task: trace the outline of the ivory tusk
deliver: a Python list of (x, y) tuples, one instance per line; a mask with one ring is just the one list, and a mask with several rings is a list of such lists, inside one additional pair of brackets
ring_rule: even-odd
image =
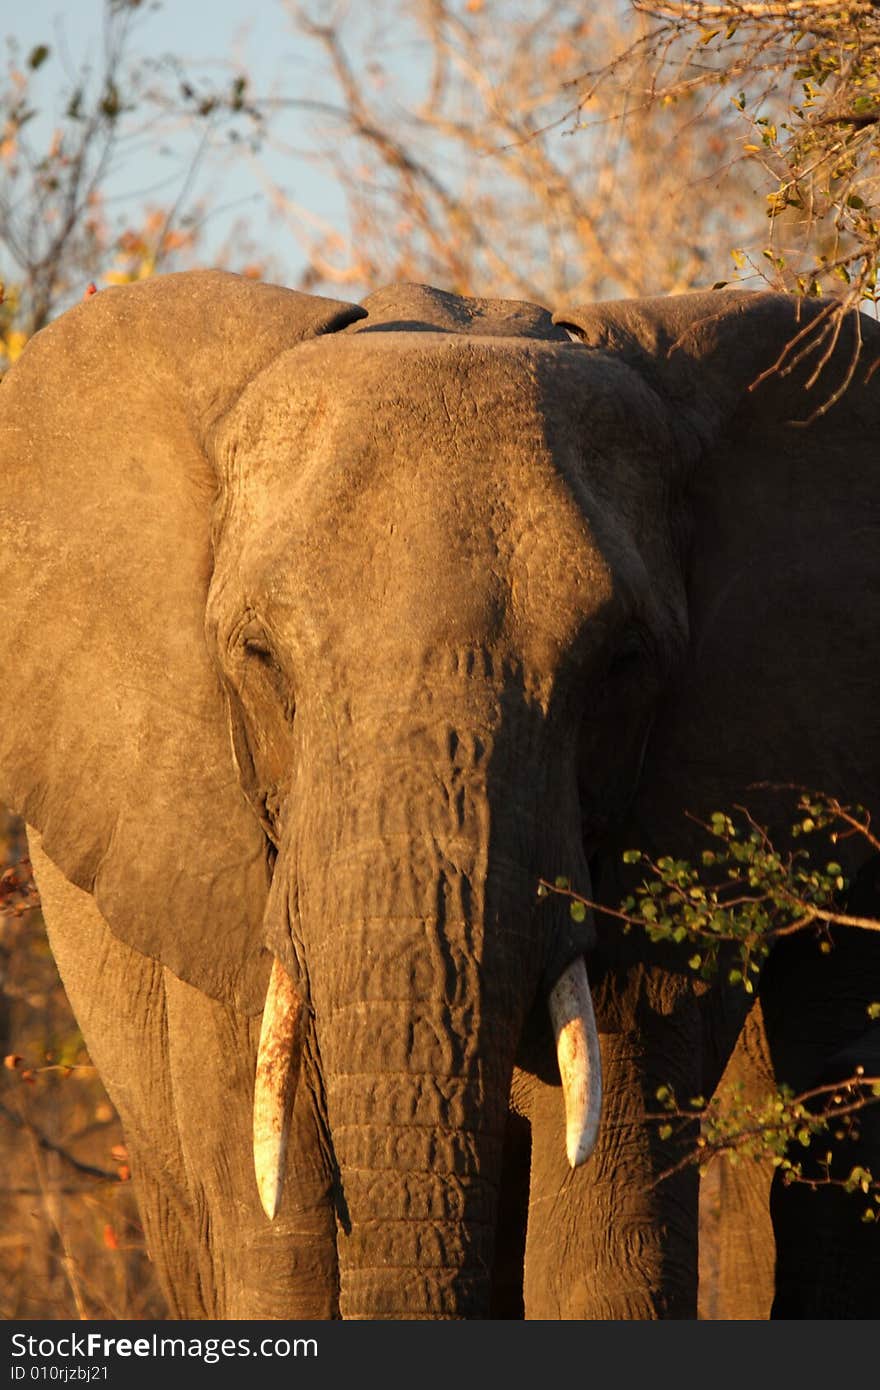
[(276, 957), (273, 963), (263, 1015), (254, 1087), (253, 1138), (255, 1172), (262, 1207), (270, 1220), (274, 1219), (280, 1203), (284, 1177), (287, 1142), (301, 1059), (301, 1029), (302, 1003), (289, 976)]
[(601, 1061), (598, 1036), (584, 959), (580, 957), (570, 963), (549, 994), (548, 1003), (557, 1049), (557, 1056), (564, 1097), (566, 1124), (566, 1152), (571, 1168), (577, 1167), (590, 1156), (598, 1136), (602, 1095)]

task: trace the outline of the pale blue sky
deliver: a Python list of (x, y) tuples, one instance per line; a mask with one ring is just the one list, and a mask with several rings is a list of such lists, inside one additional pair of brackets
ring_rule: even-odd
[[(169, 53), (178, 56), (195, 76), (227, 68), (230, 80), (242, 66), (262, 92), (283, 91), (287, 96), (316, 91), (315, 55), (293, 31), (280, 0), (169, 0), (155, 8), (146, 2), (138, 15), (134, 52), (156, 58)], [(246, 222), (257, 252), (269, 253), (282, 277), (292, 281), (305, 261), (294, 237), (272, 215), (270, 200), (256, 173), (239, 161), (219, 157), (202, 165), (196, 186), (212, 210), (204, 231), (201, 256), (210, 261), (212, 251), (224, 243), (235, 221)], [(0, 0), (0, 39), (14, 35), (25, 57), (37, 43), (49, 43), (53, 60), (41, 68), (41, 104), (47, 108), (58, 98), (63, 79), (60, 57), (71, 74), (84, 58), (100, 63), (104, 4), (97, 0)], [(156, 204), (172, 200), (195, 139), (176, 136), (165, 155), (147, 141), (114, 175), (112, 210), (121, 216), (129, 205), (134, 213), (144, 202), (144, 190), (156, 189), (150, 196)], [(297, 203), (344, 228), (344, 200), (332, 180), (317, 173), (306, 159), (263, 152), (264, 166)], [(310, 144), (307, 118), (291, 112), (284, 120), (286, 139), (305, 151)], [(336, 7), (329, 1), (311, 6), (313, 13), (329, 17)]]

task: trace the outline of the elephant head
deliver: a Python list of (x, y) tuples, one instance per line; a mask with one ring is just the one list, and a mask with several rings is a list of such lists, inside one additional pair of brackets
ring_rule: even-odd
[[(843, 712), (805, 736), (803, 680), (838, 688), (855, 662), (828, 673), (810, 643), (819, 626), (800, 609), (810, 568), (834, 564), (836, 590), (811, 598), (838, 616), (864, 571), (820, 501), (848, 489), (846, 523), (870, 492), (860, 440), (878, 427), (877, 389), (859, 384), (813, 430), (792, 430), (804, 382), (789, 375), (749, 390), (796, 330), (795, 309), (781, 296), (716, 293), (549, 313), (533, 305), (457, 298), (413, 285), (380, 292), (359, 308), (207, 271), (99, 293), (38, 335), (3, 385), (4, 670), (0, 794), (41, 832), (44, 851), (72, 883), (92, 894), (113, 935), (202, 993), (263, 1021), (253, 1106), (257, 1180), (268, 1217), (284, 1202), (285, 1142), (298, 1075), (311, 1089), (333, 1184), (342, 1316), (474, 1316), (486, 1312), (508, 1096), (514, 1067), (544, 1077), (548, 1009), (559, 1049), (567, 1165), (581, 1165), (596, 1141), (600, 1096), (598, 1044), (584, 962), (596, 934), (557, 898), (537, 900), (537, 880), (564, 874), (583, 895), (626, 829), (652, 846), (686, 810), (708, 811), (755, 775), (836, 789), (852, 769), (847, 714), (864, 730), (862, 687), (843, 694)], [(612, 948), (601, 971), (603, 1031), (616, 1031), (651, 970), (627, 959), (618, 989)], [(847, 795), (870, 800), (879, 760), (875, 746)], [(850, 642), (877, 619), (876, 600), (845, 618)], [(845, 371), (845, 344), (830, 369)]]

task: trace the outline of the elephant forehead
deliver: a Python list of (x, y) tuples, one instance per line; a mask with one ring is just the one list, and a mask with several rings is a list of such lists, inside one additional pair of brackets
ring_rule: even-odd
[(575, 354), (586, 357), (583, 347), (524, 339), (482, 338), (451, 334), (390, 332), (347, 336), (330, 336), (307, 342), (281, 355), (250, 387), (241, 404), (249, 426), (259, 435), (280, 427), (296, 430), (300, 436), (316, 431), (324, 434), (337, 421), (361, 434), (373, 428), (385, 433), (391, 425), (409, 431), (421, 427), (443, 436), (447, 454), (453, 450), (459, 437), (464, 448), (483, 443), (501, 425), (509, 428), (532, 417), (543, 418), (550, 380), (557, 362)]
[(242, 436), (235, 442), (230, 514), (237, 552), (253, 587), (301, 619), (306, 608), (325, 643), (331, 629), (354, 619), (362, 640), (372, 646), (394, 634), (423, 647), (437, 641), (466, 645), (504, 637), (518, 650), (539, 644), (543, 661), (566, 649), (589, 616), (608, 607), (614, 594), (613, 568), (589, 521), (576, 438), (561, 438), (549, 408), (554, 360), (568, 345), (423, 334), (388, 334), (319, 342), (290, 352), (261, 379), (259, 397), (242, 403)]
[(528, 520), (533, 530), (545, 520), (545, 508), (566, 511), (573, 489), (583, 488), (583, 444), (571, 400), (561, 403), (555, 386), (560, 360), (590, 356), (583, 348), (521, 339), (469, 339), (456, 335), (390, 333), (321, 340), (287, 352), (252, 384), (227, 424), (226, 499), (248, 525), (278, 522), (281, 538), (296, 533), (325, 534), (355, 515), (361, 527), (367, 514), (401, 523), (430, 513), (444, 534), (458, 536), (465, 544), (480, 535), (509, 533), (511, 517)]

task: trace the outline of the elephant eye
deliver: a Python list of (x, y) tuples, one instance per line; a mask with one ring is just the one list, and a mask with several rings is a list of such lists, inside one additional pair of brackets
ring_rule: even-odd
[(255, 659), (266, 665), (278, 666), (272, 646), (264, 628), (258, 620), (251, 620), (241, 630), (238, 637), (238, 645), (245, 655)]
[(639, 627), (631, 626), (622, 633), (612, 654), (606, 673), (611, 677), (624, 676), (635, 671), (643, 662), (648, 654), (648, 643), (644, 633)]
[(252, 617), (243, 625), (234, 641), (237, 652), (243, 656), (245, 661), (237, 663), (239, 671), (238, 683), (242, 689), (256, 680), (255, 689), (267, 690), (280, 705), (287, 723), (292, 723), (295, 711), (295, 700), (291, 681), (271, 639), (261, 621)]
[(243, 645), (246, 655), (259, 659), (267, 663), (272, 662), (274, 665), (274, 659), (271, 647), (265, 639), (257, 638), (247, 638)]

